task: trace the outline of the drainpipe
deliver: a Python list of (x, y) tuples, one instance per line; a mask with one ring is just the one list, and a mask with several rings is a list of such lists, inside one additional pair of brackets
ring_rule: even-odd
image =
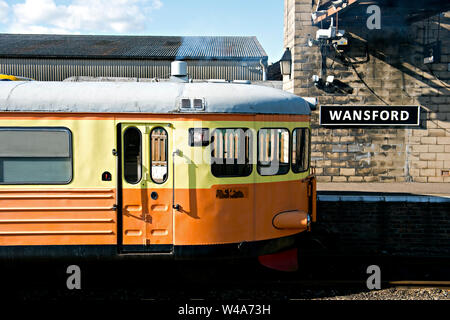
[(260, 59), (260, 61), (259, 62), (262, 68), (263, 72), (263, 81), (267, 81), (267, 60), (265, 59)]

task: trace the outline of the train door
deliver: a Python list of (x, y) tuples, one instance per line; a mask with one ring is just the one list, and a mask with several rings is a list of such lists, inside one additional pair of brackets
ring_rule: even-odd
[(166, 124), (142, 123), (120, 123), (117, 130), (120, 135), (119, 155), (120, 170), (119, 179), (120, 205), (119, 230), (119, 245), (122, 252), (146, 252), (171, 253), (173, 248), (173, 228), (172, 187), (171, 170), (172, 160), (170, 156), (172, 148), (172, 131), (170, 125)]

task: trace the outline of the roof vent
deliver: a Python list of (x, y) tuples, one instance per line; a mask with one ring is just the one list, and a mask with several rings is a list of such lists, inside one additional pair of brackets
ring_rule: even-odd
[(171, 80), (177, 82), (188, 82), (189, 80), (187, 76), (187, 63), (183, 61), (173, 61), (171, 64)]
[(187, 76), (187, 63), (183, 61), (173, 61), (171, 64), (171, 76), (173, 76), (182, 77)]
[(203, 98), (192, 98), (194, 99), (188, 98), (180, 98), (178, 105), (179, 105), (179, 110), (183, 112), (189, 112), (204, 111), (205, 109), (205, 99)]

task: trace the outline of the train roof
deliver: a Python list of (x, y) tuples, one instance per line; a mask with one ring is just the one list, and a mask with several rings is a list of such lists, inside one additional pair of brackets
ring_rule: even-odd
[[(254, 85), (227, 83), (195, 83), (173, 82), (138, 83), (71, 82), (40, 82), (36, 81), (26, 82), (0, 82), (0, 111), (21, 112), (52, 112), (97, 113), (213, 113), (264, 114), (310, 115), (310, 105), (303, 99), (293, 94), (277, 89)], [(202, 101), (202, 108), (183, 108), (186, 104), (186, 99), (192, 101), (196, 99), (197, 104)]]

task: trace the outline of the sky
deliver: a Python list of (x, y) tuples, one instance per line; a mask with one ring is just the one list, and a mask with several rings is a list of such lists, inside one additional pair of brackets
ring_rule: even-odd
[(276, 62), (281, 58), (283, 51), (283, 0), (146, 0), (0, 0), (0, 33), (88, 34), (117, 35), (155, 35), (178, 36), (256, 36), (269, 56), (269, 62)]

